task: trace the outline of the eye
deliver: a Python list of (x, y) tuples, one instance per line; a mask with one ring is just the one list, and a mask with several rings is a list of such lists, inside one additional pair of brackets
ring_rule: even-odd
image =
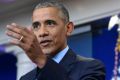
[(31, 25), (34, 27), (32, 28), (36, 30), (39, 29), (40, 25), (40, 23), (39, 22), (35, 22)]
[(52, 20), (47, 20), (46, 23), (48, 26), (52, 26), (56, 25), (56, 22)]

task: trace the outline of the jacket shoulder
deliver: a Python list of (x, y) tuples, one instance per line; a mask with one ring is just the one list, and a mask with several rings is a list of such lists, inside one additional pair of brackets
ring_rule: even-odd
[(26, 74), (21, 77), (20, 80), (33, 80), (35, 78), (36, 74), (37, 68), (36, 68), (32, 70)]

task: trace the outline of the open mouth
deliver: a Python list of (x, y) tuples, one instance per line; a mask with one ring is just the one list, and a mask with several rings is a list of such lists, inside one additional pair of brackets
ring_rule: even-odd
[(44, 40), (40, 42), (40, 45), (44, 47), (45, 46), (47, 46), (53, 41), (49, 40)]

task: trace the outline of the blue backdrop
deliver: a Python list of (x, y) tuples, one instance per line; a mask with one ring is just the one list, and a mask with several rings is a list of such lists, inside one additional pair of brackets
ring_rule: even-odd
[(95, 34), (94, 32), (93, 37), (92, 43), (93, 49), (92, 47), (93, 55), (94, 58), (102, 60), (105, 65), (106, 69), (106, 75), (107, 73), (106, 77), (106, 80), (111, 80), (112, 76), (113, 76), (113, 72), (114, 60), (114, 49), (116, 42), (117, 36), (117, 32), (116, 28), (115, 28), (110, 31), (109, 32), (107, 28), (102, 28), (100, 32), (102, 33), (98, 34)]
[(0, 46), (0, 80), (16, 80), (16, 61), (17, 61), (15, 56), (11, 54), (13, 53), (12, 52), (10, 53), (6, 53), (4, 47), (2, 46)]

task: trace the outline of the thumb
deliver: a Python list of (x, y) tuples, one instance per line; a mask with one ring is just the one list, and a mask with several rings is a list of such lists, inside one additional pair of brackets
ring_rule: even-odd
[(33, 28), (30, 26), (26, 28), (29, 30), (27, 31), (33, 32)]
[(30, 26), (26, 28), (28, 29), (27, 30), (30, 32), (34, 33), (33, 30), (34, 29)]

